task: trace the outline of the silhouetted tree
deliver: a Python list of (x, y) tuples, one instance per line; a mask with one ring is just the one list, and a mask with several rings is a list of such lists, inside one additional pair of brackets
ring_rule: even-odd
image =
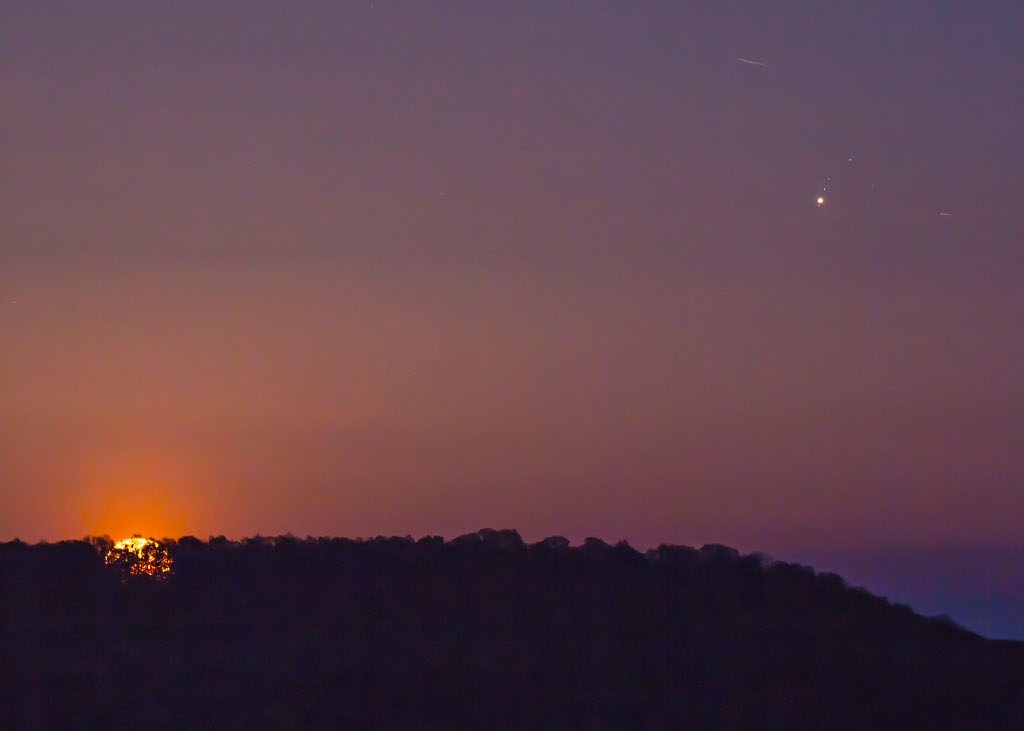
[(831, 575), (713, 544), (701, 548), (662, 545), (642, 555), (623, 541), (613, 546), (595, 538), (576, 548), (558, 536), (527, 546), (515, 531), (484, 530), (445, 542), (441, 537), (358, 540), (283, 536), (232, 541), (222, 536), (161, 541), (176, 569), (164, 584), (132, 576), (125, 582), (103, 562), (113, 545), (106, 537), (31, 546), (18, 541), (0, 544), (0, 728), (322, 728), (1011, 729), (1024, 714), (1024, 643), (986, 641), (945, 618), (924, 618)]

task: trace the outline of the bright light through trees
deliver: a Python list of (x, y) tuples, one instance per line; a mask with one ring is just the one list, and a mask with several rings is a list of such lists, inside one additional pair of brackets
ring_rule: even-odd
[(148, 576), (160, 579), (166, 579), (172, 571), (172, 561), (167, 553), (166, 547), (160, 542), (137, 535), (124, 539), (115, 544), (105, 557), (105, 563), (119, 570), (123, 579), (133, 576)]

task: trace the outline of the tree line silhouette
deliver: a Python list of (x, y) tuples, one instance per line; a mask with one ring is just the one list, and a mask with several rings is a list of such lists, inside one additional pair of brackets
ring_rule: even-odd
[(30, 545), (17, 541), (0, 544), (0, 614), (2, 618), (0, 728), (353, 728), (810, 729), (949, 728), (1015, 728), (1024, 714), (1024, 643), (984, 639), (945, 618), (928, 618), (847, 584), (838, 576), (717, 545), (696, 548), (666, 545), (641, 553), (623, 542), (613, 546), (592, 537), (576, 548), (560, 536), (527, 545), (514, 530), (487, 530), (444, 541), (441, 537), (353, 539), (331, 538), (163, 539), (158, 546), (174, 568), (161, 581), (123, 569), (132, 562), (104, 564), (114, 544), (106, 537)]

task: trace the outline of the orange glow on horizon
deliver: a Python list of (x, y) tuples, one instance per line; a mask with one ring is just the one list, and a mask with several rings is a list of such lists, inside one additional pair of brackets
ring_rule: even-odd
[(83, 471), (80, 483), (82, 487), (75, 495), (78, 516), (85, 533), (92, 535), (124, 536), (139, 535), (161, 538), (185, 536), (192, 530), (195, 516), (205, 514), (205, 507), (194, 497), (197, 493), (192, 480), (168, 460), (151, 457), (111, 460), (103, 464), (94, 459)]

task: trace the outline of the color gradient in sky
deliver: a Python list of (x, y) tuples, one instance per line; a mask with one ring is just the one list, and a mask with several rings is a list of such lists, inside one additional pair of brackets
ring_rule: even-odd
[(98, 535), (456, 535), (486, 526), (518, 528), (529, 541), (553, 534), (653, 544), (718, 542), (824, 565), (898, 593), (909, 575), (926, 588), (911, 598), (991, 633), (1024, 635), (1024, 568), (1012, 561), (981, 583), (969, 567), (951, 574), (952, 556), (1020, 555), (1024, 488), (1024, 199), (1024, 5), (1015, 1), (892, 3), (441, 0), (437, 2), (75, 2), (4, 2), (0, 14), (0, 537), (31, 540)]

